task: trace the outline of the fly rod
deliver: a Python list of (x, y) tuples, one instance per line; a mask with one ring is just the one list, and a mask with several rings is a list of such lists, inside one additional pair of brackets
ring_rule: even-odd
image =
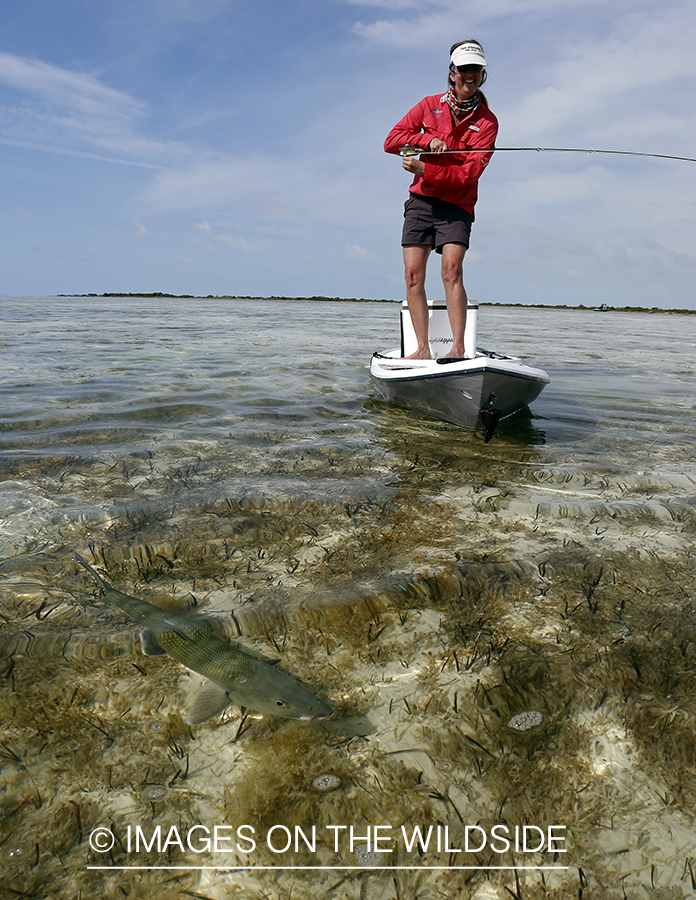
[(596, 149), (572, 148), (526, 147), (505, 147), (475, 148), (469, 147), (440, 151), (424, 150), (407, 144), (399, 149), (399, 155), (404, 156), (427, 155), (440, 155), (458, 153), (519, 152), (544, 152), (577, 153), (622, 155), (696, 162), (696, 158), (643, 152)]

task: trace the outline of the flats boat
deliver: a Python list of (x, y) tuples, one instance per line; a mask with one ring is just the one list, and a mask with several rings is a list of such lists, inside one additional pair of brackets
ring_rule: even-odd
[(429, 319), (429, 340), (433, 358), (429, 360), (404, 358), (418, 348), (406, 301), (401, 305), (401, 348), (374, 353), (371, 362), (371, 374), (382, 397), (395, 404), (473, 430), (481, 427), (486, 443), (492, 438), (499, 420), (509, 416), (533, 402), (551, 379), (544, 370), (527, 365), (521, 359), (477, 347), (478, 303), (469, 300), (465, 338), (465, 358), (458, 359), (444, 358), (453, 340), (445, 304), (437, 301), (428, 301)]

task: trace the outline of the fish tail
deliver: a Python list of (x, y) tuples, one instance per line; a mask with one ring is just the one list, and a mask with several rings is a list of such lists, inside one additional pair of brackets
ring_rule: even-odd
[(93, 577), (103, 589), (108, 590), (110, 587), (91, 565), (87, 563), (81, 555), (77, 552), (74, 553), (77, 560)]

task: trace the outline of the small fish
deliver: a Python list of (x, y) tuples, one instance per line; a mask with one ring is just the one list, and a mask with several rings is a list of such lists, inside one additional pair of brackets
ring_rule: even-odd
[(104, 591), (108, 599), (144, 627), (140, 637), (143, 652), (147, 655), (168, 654), (186, 667), (208, 678), (196, 695), (186, 722), (198, 725), (220, 714), (231, 702), (268, 714), (300, 720), (325, 719), (333, 715), (332, 708), (291, 677), (279, 671), (270, 664), (246, 653), (216, 636), (213, 623), (203, 618), (187, 616), (167, 611), (148, 602), (123, 593), (106, 582), (80, 555), (76, 554), (77, 560), (95, 579)]

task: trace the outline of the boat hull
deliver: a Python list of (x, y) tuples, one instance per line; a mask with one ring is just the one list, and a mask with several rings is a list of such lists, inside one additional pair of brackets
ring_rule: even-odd
[(470, 429), (475, 429), (482, 424), (482, 410), (495, 411), (497, 420), (511, 415), (536, 399), (550, 379), (545, 371), (525, 365), (521, 360), (478, 349), (476, 359), (447, 363), (436, 360), (409, 360), (400, 358), (398, 350), (391, 350), (384, 354), (374, 354), (371, 363), (371, 374), (380, 393), (387, 400), (402, 407)]

